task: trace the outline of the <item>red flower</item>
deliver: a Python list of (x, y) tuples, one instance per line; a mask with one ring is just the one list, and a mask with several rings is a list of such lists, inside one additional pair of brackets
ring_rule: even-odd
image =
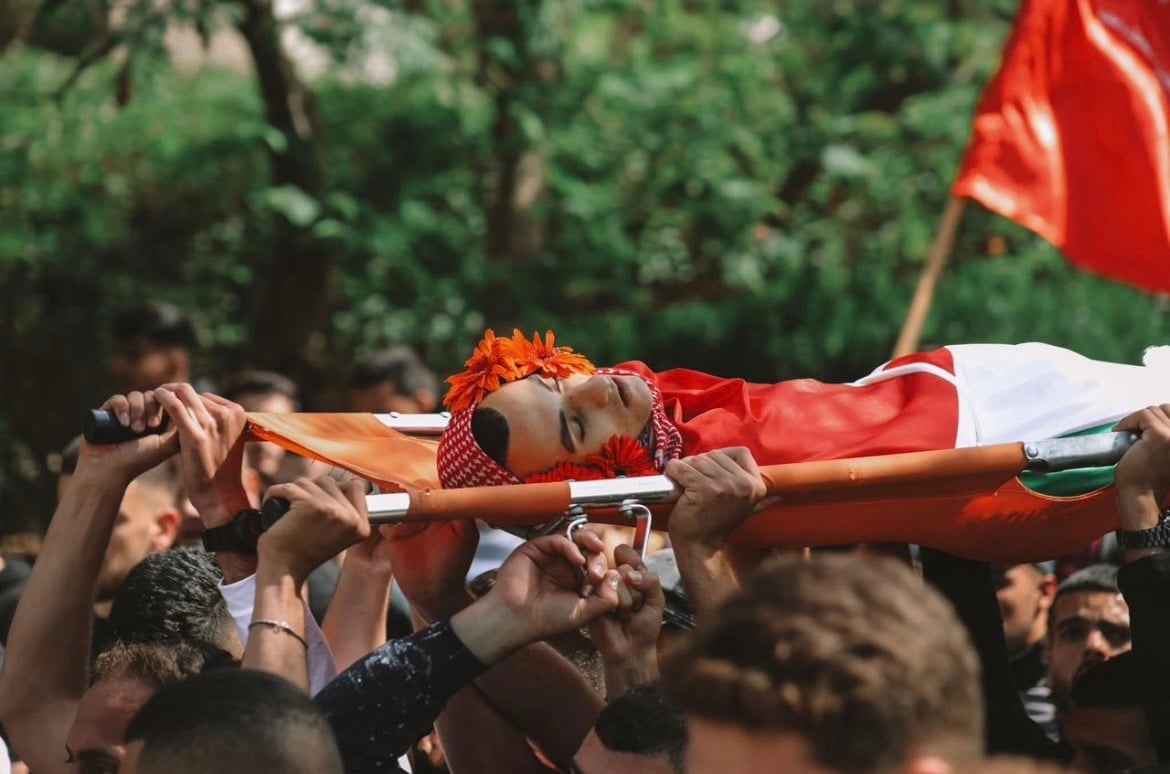
[(524, 483), (540, 483), (573, 480), (577, 481), (598, 480), (606, 478), (605, 472), (596, 468), (583, 466), (568, 462), (561, 462), (549, 470), (532, 474), (524, 479)]
[(632, 477), (658, 474), (649, 453), (637, 440), (629, 436), (613, 435), (599, 452), (588, 456), (585, 463), (603, 471), (607, 478), (623, 476)]

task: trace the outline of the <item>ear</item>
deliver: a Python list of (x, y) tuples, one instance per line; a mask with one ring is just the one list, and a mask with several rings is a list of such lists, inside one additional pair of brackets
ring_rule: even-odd
[(182, 517), (178, 510), (174, 508), (168, 508), (158, 513), (155, 517), (155, 533), (152, 539), (151, 548), (156, 551), (161, 551), (170, 549), (177, 539), (179, 534)]
[(435, 395), (431, 390), (425, 389), (419, 389), (414, 392), (413, 397), (423, 413), (433, 412), (437, 407), (438, 403)]
[(946, 761), (939, 757), (929, 755), (915, 758), (908, 763), (904, 770), (904, 774), (951, 774), (954, 770), (952, 766)]
[(1041, 610), (1046, 612), (1050, 607), (1055, 598), (1058, 583), (1053, 575), (1046, 575), (1041, 581), (1039, 587), (1040, 595), (1039, 606)]

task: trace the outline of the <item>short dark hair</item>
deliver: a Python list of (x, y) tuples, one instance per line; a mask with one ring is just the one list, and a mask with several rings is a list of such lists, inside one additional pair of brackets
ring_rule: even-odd
[(1093, 663), (1083, 668), (1074, 679), (1070, 695), (1072, 706), (1117, 709), (1140, 708), (1143, 702), (1142, 689), (1143, 682), (1133, 651), (1128, 651), (1111, 658)]
[(235, 632), (235, 625), (217, 585), (223, 578), (212, 555), (198, 548), (181, 547), (148, 555), (131, 569), (114, 597), (108, 621), (117, 639), (130, 643), (167, 643), (180, 642), (223, 648)]
[(214, 774), (239, 771), (329, 774), (342, 772), (342, 759), (324, 715), (298, 687), (275, 675), (253, 669), (209, 672), (162, 689), (142, 707), (126, 729), (126, 742), (143, 741), (138, 768), (144, 774)]
[(1073, 593), (1102, 593), (1121, 594), (1118, 582), (1118, 567), (1112, 564), (1104, 563), (1098, 563), (1086, 567), (1070, 575), (1059, 584), (1048, 611), (1048, 631), (1052, 633), (1055, 622), (1055, 612), (1057, 604), (1061, 597)]
[(426, 390), (438, 397), (438, 380), (434, 372), (426, 366), (414, 350), (404, 345), (374, 352), (356, 363), (351, 374), (350, 384), (353, 389), (369, 388), (390, 381), (397, 393), (413, 397), (418, 390)]
[(293, 380), (282, 374), (273, 371), (259, 370), (247, 370), (232, 374), (222, 380), (219, 391), (221, 396), (234, 402), (239, 402), (246, 397), (260, 395), (281, 395), (286, 397), (296, 405), (299, 401), (297, 385)]
[(507, 467), (507, 455), (509, 443), (510, 431), (507, 421), (503, 414), (493, 409), (480, 407), (474, 411), (471, 421), (471, 430), (474, 439), (486, 455), (502, 467)]
[(685, 751), (688, 738), (686, 717), (676, 705), (668, 699), (658, 682), (634, 687), (606, 705), (598, 716), (594, 728), (599, 739), (609, 750), (661, 757), (666, 760), (676, 772), (682, 773), (685, 763)]
[(981, 749), (983, 713), (977, 659), (966, 632), (946, 600), (898, 562), (852, 555), (817, 555), (806, 561), (796, 556), (782, 556), (761, 567), (739, 592), (699, 624), (695, 632), (666, 666), (667, 688), (685, 711), (697, 717), (749, 729), (795, 734), (805, 738), (816, 761), (829, 768), (850, 771), (878, 771), (903, 765), (915, 755), (931, 753), (952, 757), (955, 763), (976, 757)]
[(221, 652), (185, 643), (136, 643), (114, 642), (101, 652), (94, 661), (91, 673), (91, 684), (105, 679), (126, 678), (142, 681), (155, 688), (161, 688), (198, 674), (209, 668), (228, 665), (221, 659)]
[(179, 347), (189, 349), (194, 348), (197, 342), (194, 328), (187, 316), (175, 305), (159, 301), (150, 301), (140, 306), (126, 310), (115, 318), (112, 328), (114, 340), (121, 343), (129, 342), (137, 338), (142, 338), (159, 347)]

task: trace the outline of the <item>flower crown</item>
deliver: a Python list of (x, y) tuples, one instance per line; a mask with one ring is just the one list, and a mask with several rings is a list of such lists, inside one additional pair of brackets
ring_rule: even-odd
[(474, 407), (488, 394), (497, 390), (505, 384), (537, 374), (549, 378), (565, 378), (572, 375), (593, 373), (595, 367), (587, 358), (574, 352), (572, 347), (556, 347), (553, 331), (546, 331), (543, 341), (537, 331), (530, 342), (518, 328), (509, 339), (497, 337), (492, 329), (488, 329), (468, 360), (464, 364), (465, 370), (445, 380), (451, 385), (444, 399), (445, 406), (453, 413)]
[[(450, 386), (444, 400), (445, 406), (454, 414), (473, 409), (486, 395), (499, 389), (505, 384), (535, 375), (559, 379), (581, 374), (592, 374), (596, 369), (588, 359), (566, 346), (556, 347), (553, 331), (546, 331), (543, 340), (537, 331), (529, 341), (517, 328), (509, 338), (498, 337), (489, 329), (464, 364), (465, 370), (446, 379)], [(596, 480), (626, 476), (656, 475), (658, 471), (648, 449), (633, 437), (613, 435), (599, 452), (590, 455), (581, 463), (561, 462), (549, 469), (526, 477), (524, 483), (572, 480)], [(462, 443), (445, 432), (444, 438), (453, 447), (463, 443), (478, 449), (467, 428), (460, 424), (467, 437)], [(506, 470), (499, 470), (501, 474), (508, 475)]]

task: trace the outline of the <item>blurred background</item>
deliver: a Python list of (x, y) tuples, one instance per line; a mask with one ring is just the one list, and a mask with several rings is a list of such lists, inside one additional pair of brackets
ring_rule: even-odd
[[(658, 368), (678, 365), (763, 381), (802, 376), (834, 381), (854, 379), (889, 357), (957, 168), (979, 94), (996, 68), (1018, 4), (1007, 0), (0, 0), (0, 531), (39, 529), (52, 509), (53, 454), (81, 429), (78, 414), (113, 392), (114, 320), (145, 300), (173, 302), (194, 324), (191, 376), (211, 382), (244, 368), (270, 368), (294, 379), (307, 410), (344, 410), (353, 362), (389, 345), (411, 345), (441, 376), (458, 368), (485, 327), (552, 330), (600, 364), (637, 357)], [(1107, 359), (1137, 362), (1145, 345), (1170, 341), (1168, 300), (1073, 270), (1054, 248), (1018, 225), (968, 205), (922, 343), (1043, 340)]]

